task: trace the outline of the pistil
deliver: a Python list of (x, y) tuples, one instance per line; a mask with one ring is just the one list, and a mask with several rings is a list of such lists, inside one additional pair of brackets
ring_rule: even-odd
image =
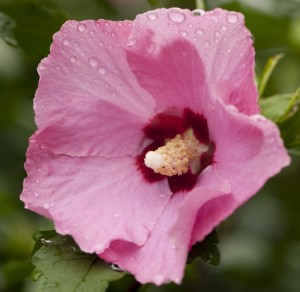
[(166, 144), (154, 151), (150, 151), (146, 153), (144, 161), (146, 166), (152, 169), (157, 173), (168, 176), (181, 175), (188, 172), (189, 168), (193, 168), (190, 170), (195, 173), (200, 166), (199, 159), (202, 153), (208, 151), (208, 146), (200, 143), (195, 137), (192, 130), (188, 130), (182, 135), (176, 135), (176, 137), (166, 142)]

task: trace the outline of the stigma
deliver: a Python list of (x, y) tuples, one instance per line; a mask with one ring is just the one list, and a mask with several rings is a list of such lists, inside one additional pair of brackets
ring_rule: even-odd
[(208, 146), (199, 142), (194, 135), (193, 130), (189, 129), (183, 135), (179, 134), (175, 136), (175, 138), (166, 141), (166, 144), (154, 151), (150, 151), (146, 153), (144, 160), (145, 165), (150, 168), (156, 173), (162, 174), (170, 177), (176, 175), (181, 175), (187, 173), (190, 168), (192, 173), (197, 173), (200, 169), (200, 160), (201, 154), (208, 150)]

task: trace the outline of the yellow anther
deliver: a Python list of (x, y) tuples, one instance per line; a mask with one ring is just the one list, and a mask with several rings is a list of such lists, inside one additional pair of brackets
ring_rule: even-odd
[(199, 156), (209, 148), (206, 145), (200, 144), (193, 134), (192, 129), (183, 135), (178, 135), (174, 138), (168, 141), (164, 146), (160, 147), (155, 151), (149, 151), (146, 155), (144, 160), (146, 166), (153, 169), (157, 173), (168, 176), (180, 175), (187, 172), (191, 164), (195, 165), (194, 161), (199, 161)]

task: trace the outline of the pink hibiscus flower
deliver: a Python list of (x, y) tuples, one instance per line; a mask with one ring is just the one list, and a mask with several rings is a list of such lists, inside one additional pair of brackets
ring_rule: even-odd
[(199, 16), (190, 11), (173, 8), (156, 10), (140, 15), (133, 21), (68, 21), (54, 37), (50, 55), (42, 61), (38, 69), (41, 78), (34, 102), (38, 130), (31, 138), (27, 154), (26, 169), (28, 173), (21, 198), (28, 208), (54, 221), (58, 233), (71, 235), (83, 251), (98, 254), (102, 258), (134, 274), (141, 283), (152, 282), (158, 285), (171, 281), (181, 283), (188, 252), (193, 244), (202, 240), (217, 225), (258, 191), (270, 177), (277, 173), (290, 162), (276, 126), (258, 114), (257, 91), (254, 82), (254, 53), (250, 32), (245, 28), (243, 15), (218, 9)]

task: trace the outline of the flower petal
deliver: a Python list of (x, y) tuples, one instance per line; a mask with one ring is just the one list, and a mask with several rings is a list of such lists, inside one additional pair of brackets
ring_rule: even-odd
[(243, 203), (258, 191), (265, 183), (268, 179), (278, 173), (284, 167), (290, 164), (290, 159), (284, 146), (278, 128), (272, 122), (259, 115), (247, 116), (238, 112), (230, 106), (225, 107), (216, 101), (215, 109), (212, 109), (208, 119), (211, 138), (216, 143), (216, 149), (214, 157), (215, 162), (214, 166), (221, 176), (228, 180), (232, 188), (233, 195), (238, 202)]
[(219, 176), (215, 176), (212, 167), (208, 167), (201, 176), (202, 183), (200, 187), (194, 188), (191, 192), (185, 193), (178, 193), (172, 197), (172, 199), (155, 225), (148, 239), (144, 245), (139, 247), (122, 242), (115, 242), (100, 256), (106, 260), (111, 261), (117, 264), (121, 267), (133, 273), (139, 282), (144, 283), (149, 282), (153, 282), (158, 285), (172, 281), (180, 283), (182, 279), (185, 267), (188, 252), (190, 248), (190, 242), (196, 216), (198, 211), (202, 205), (216, 197), (230, 193), (229, 185)]
[(44, 130), (37, 132), (36, 140), (42, 148), (58, 154), (66, 154), (74, 156), (93, 156), (116, 157), (121, 157), (125, 155), (135, 155), (140, 152), (141, 145), (144, 139), (143, 129), (145, 124), (144, 118), (138, 116), (108, 102), (100, 100), (97, 100), (85, 105), (84, 111), (66, 110), (62, 115), (61, 119), (55, 123), (46, 127)]
[(125, 150), (123, 146), (131, 143), (127, 141), (140, 132), (141, 125), (146, 123), (153, 115), (155, 103), (152, 97), (138, 85), (135, 75), (131, 71), (126, 59), (126, 54), (122, 46), (131, 30), (131, 22), (89, 21), (77, 22), (68, 20), (54, 37), (50, 55), (41, 62), (38, 69), (40, 76), (39, 86), (35, 98), (35, 104), (36, 122), (44, 140), (39, 142), (47, 149), (59, 154), (66, 154), (75, 156), (92, 155), (102, 155), (109, 156), (113, 155), (103, 142), (116, 134), (112, 129), (121, 130), (121, 124), (124, 123), (122, 132), (127, 140), (120, 144), (121, 139), (116, 138), (114, 143), (115, 149), (120, 155), (133, 153), (136, 145)]
[(257, 192), (265, 183), (269, 178), (276, 174), (284, 167), (290, 163), (290, 159), (285, 149), (276, 125), (259, 115), (248, 116), (240, 113), (232, 106), (225, 106), (217, 101), (208, 107), (205, 113), (206, 114), (211, 138), (216, 146), (213, 168), (220, 175), (230, 184), (232, 191), (231, 195), (221, 196), (208, 202), (199, 210), (191, 239), (191, 244), (203, 240), (206, 235), (216, 226), (230, 215), (240, 206)]
[(241, 111), (247, 114), (253, 114), (258, 112), (257, 99), (257, 92), (254, 82), (254, 53), (250, 32), (244, 27), (244, 18), (242, 14), (218, 9), (208, 12), (201, 16), (195, 16), (190, 10), (173, 9), (160, 9), (139, 15), (133, 23), (133, 28), (130, 37), (131, 41), (128, 46), (128, 60), (133, 71), (136, 75), (141, 86), (151, 93), (159, 105), (166, 104), (178, 106), (186, 99), (186, 104), (191, 110), (201, 96), (206, 94), (204, 87), (205, 81), (210, 91), (210, 95), (215, 98), (220, 98), (226, 103), (235, 105)]
[(145, 183), (140, 172), (138, 171), (133, 158), (128, 157), (113, 159), (107, 159), (100, 157), (71, 157), (63, 155), (56, 155), (50, 152), (40, 149), (33, 135), (27, 155), (26, 167), (28, 175), (24, 183), (24, 189), (21, 197), (27, 208), (47, 217), (54, 221), (56, 230), (62, 234), (71, 234), (84, 252), (101, 252), (108, 247), (111, 240), (121, 240), (131, 242), (137, 245), (142, 245), (145, 241), (165, 206), (168, 202), (171, 195), (166, 181), (158, 182), (154, 184)]

